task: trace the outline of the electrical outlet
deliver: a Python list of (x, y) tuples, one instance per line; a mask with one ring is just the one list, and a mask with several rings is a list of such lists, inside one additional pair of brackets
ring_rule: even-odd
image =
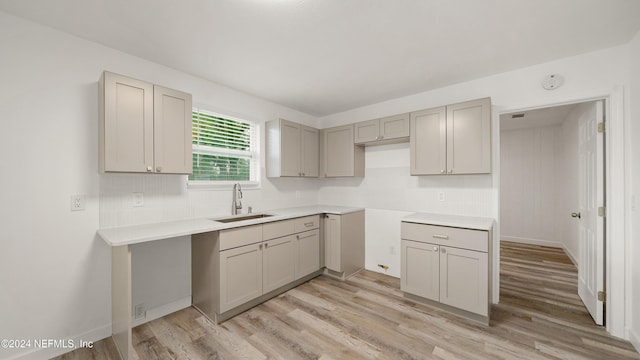
[(71, 211), (80, 211), (85, 210), (85, 195), (72, 195), (70, 198), (70, 207)]
[(133, 193), (132, 196), (133, 202), (133, 207), (143, 207), (144, 205), (144, 197), (143, 193)]
[(444, 192), (439, 192), (438, 195), (439, 202), (440, 201), (442, 202), (445, 201), (445, 196)]
[(142, 319), (146, 317), (146, 310), (144, 304), (139, 304), (134, 307), (134, 319)]

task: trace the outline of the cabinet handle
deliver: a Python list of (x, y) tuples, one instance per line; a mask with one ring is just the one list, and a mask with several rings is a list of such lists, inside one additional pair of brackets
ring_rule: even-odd
[(442, 253), (446, 253), (446, 249), (444, 248), (442, 248), (441, 251)]
[(436, 246), (434, 246), (433, 249), (434, 252), (437, 252), (438, 251), (438, 247)]
[(378, 138), (381, 140), (385, 139), (384, 138), (384, 136), (382, 135)]
[(307, 175), (303, 172), (302, 175), (303, 177)]
[(449, 169), (448, 172), (450, 174), (454, 171), (451, 169)]
[(147, 166), (147, 172), (152, 172), (153, 170), (151, 166)]
[(450, 238), (446, 235), (443, 235), (435, 234), (431, 236), (434, 238), (447, 240)]
[(310, 234), (312, 235), (309, 235), (302, 237), (299, 235), (297, 235), (297, 239), (299, 240), (304, 239), (315, 236), (315, 234)]
[(265, 250), (268, 246), (268, 243), (266, 243), (264, 244)]
[(162, 171), (162, 167), (161, 166), (157, 166), (159, 167), (156, 167), (156, 172), (161, 172)]
[(314, 222), (308, 222), (304, 223), (305, 227), (310, 227), (314, 225)]
[(445, 174), (445, 170), (443, 169), (439, 172), (441, 172), (441, 174)]
[(261, 250), (262, 250), (263, 245), (261, 243), (259, 246), (260, 251)]

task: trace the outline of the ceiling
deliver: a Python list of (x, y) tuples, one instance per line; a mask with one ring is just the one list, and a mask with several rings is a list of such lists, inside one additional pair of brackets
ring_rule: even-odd
[[(500, 115), (500, 130), (504, 131), (531, 128), (543, 127), (560, 125), (579, 104), (567, 104), (569, 105), (564, 105), (530, 110)], [(513, 118), (512, 115), (519, 115), (521, 114), (525, 116)]]
[(291, 0), (0, 0), (0, 10), (26, 18), (111, 47), (316, 116), (321, 116), (548, 61), (626, 43), (640, 30), (640, 0)]

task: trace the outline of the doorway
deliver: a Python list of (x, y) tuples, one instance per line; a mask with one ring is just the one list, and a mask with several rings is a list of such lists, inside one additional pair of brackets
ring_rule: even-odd
[(604, 124), (604, 100), (599, 100), (500, 114), (500, 203), (501, 235), (500, 240), (550, 248), (561, 248), (578, 268), (578, 293), (596, 324), (604, 325), (605, 253), (604, 238), (605, 180), (604, 131), (598, 124)]

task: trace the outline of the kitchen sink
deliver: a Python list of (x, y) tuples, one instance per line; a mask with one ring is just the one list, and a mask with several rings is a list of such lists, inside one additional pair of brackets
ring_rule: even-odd
[(217, 222), (226, 223), (236, 222), (240, 221), (251, 220), (269, 217), (274, 216), (270, 214), (246, 214), (248, 215), (236, 216), (227, 218), (215, 219), (210, 219)]

